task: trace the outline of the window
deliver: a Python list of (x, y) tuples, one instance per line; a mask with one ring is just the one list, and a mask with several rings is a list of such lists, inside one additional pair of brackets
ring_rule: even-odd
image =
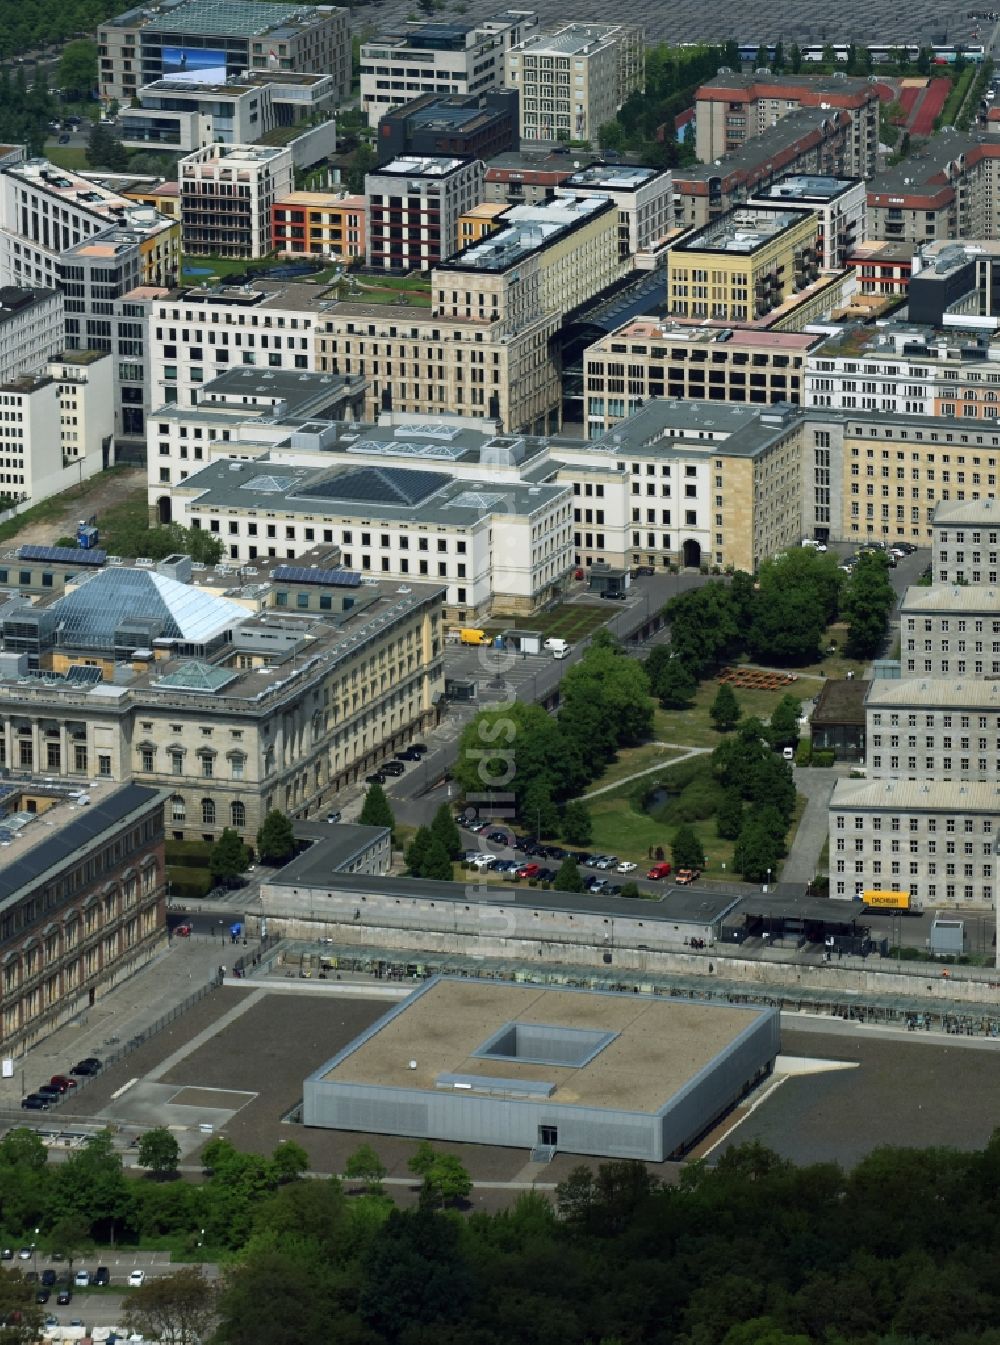
[(244, 828), (246, 824), (246, 813), (245, 804), (239, 801), (233, 801), (230, 806), (231, 818), (231, 825), (235, 828)]
[(98, 775), (106, 777), (110, 777), (112, 773), (111, 758), (110, 754), (98, 754)]
[(201, 802), (202, 822), (203, 825), (214, 825), (216, 818), (216, 806), (214, 801), (209, 798), (203, 798)]
[(179, 795), (174, 795), (171, 799), (171, 815), (173, 821), (183, 823), (186, 819), (186, 806), (183, 797)]

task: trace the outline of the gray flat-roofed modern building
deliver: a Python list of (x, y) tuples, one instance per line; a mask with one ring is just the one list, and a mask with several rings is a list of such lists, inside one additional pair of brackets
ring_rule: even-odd
[(305, 1080), (303, 1120), (309, 1126), (633, 1159), (657, 1162), (680, 1155), (770, 1070), (779, 1049), (779, 1019), (776, 1009), (688, 1003), (649, 996), (435, 977), (409, 996)]

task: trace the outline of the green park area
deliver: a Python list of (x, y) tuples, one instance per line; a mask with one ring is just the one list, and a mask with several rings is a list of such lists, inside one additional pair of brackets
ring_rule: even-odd
[[(819, 692), (830, 673), (860, 672), (881, 647), (893, 596), (883, 555), (866, 555), (848, 580), (831, 557), (798, 549), (765, 564), (756, 579), (742, 573), (684, 592), (667, 605), (672, 640), (639, 659), (626, 652), (606, 631), (597, 631), (584, 655), (561, 679), (559, 712), (553, 717), (537, 706), (520, 704), (484, 711), (464, 729), (454, 775), (467, 795), (481, 793), (494, 775), (507, 801), (512, 793), (520, 830), (563, 846), (612, 853), (641, 865), (665, 856), (677, 867), (698, 867), (708, 875), (758, 881), (779, 872), (805, 804), (795, 790), (789, 756), (802, 765), (830, 766), (833, 760), (799, 741), (802, 706)], [(545, 615), (564, 624), (593, 608), (569, 603), (529, 622), (540, 628)], [(449, 876), (451, 853), (431, 876)], [(554, 627), (569, 638), (581, 637), (563, 624)], [(556, 878), (556, 887), (574, 880), (568, 871)]]

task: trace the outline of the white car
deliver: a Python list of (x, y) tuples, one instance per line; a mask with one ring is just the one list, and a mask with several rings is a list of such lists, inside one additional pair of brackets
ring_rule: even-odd
[(136, 1269), (129, 1273), (128, 1282), (129, 1287), (133, 1287), (137, 1288), (143, 1286), (145, 1279), (145, 1271), (141, 1269)]
[(88, 1270), (78, 1270), (75, 1275), (74, 1282), (76, 1287), (89, 1287), (90, 1283), (90, 1276)]
[(619, 863), (616, 868), (616, 872), (623, 874), (627, 874), (636, 870), (638, 866), (634, 862), (625, 860)]
[(486, 869), (493, 865), (497, 862), (497, 856), (489, 853), (480, 853), (471, 861), (475, 867), (479, 868)]
[(802, 540), (801, 546), (815, 549), (819, 552), (826, 552), (827, 548), (826, 543), (807, 537)]

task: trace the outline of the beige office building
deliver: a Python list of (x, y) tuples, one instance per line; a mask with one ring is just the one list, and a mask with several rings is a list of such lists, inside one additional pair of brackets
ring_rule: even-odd
[(600, 126), (611, 121), (631, 93), (644, 88), (644, 37), (642, 28), (635, 25), (572, 22), (554, 31), (533, 34), (506, 52), (505, 85), (520, 92), (520, 134), (522, 141), (583, 141), (595, 139)]

